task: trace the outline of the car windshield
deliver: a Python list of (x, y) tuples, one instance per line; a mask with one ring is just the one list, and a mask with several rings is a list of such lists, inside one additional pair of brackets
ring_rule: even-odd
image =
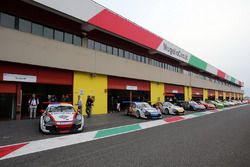
[(147, 103), (138, 103), (138, 106), (141, 108), (153, 108)]
[(52, 106), (49, 108), (49, 112), (67, 112), (71, 113), (74, 112), (74, 108), (70, 106)]
[(167, 106), (171, 107), (174, 106), (173, 104), (169, 102), (165, 102), (164, 105)]
[(196, 102), (192, 101), (190, 101), (190, 104), (197, 105), (198, 105)]

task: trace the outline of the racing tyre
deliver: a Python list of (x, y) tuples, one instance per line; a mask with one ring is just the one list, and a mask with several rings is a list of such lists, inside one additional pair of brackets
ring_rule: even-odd
[(138, 111), (136, 111), (136, 118), (138, 118), (139, 120), (140, 116), (140, 112)]
[(165, 112), (166, 113), (164, 114), (169, 115), (169, 111), (166, 107)]

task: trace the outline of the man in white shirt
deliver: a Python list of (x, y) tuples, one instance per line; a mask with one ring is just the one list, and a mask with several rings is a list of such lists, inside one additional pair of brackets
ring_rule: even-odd
[(37, 96), (33, 93), (31, 98), (30, 98), (28, 103), (29, 103), (30, 118), (31, 119), (33, 115), (34, 112), (34, 118), (36, 118), (36, 115), (37, 107), (39, 104), (39, 99), (35, 97)]

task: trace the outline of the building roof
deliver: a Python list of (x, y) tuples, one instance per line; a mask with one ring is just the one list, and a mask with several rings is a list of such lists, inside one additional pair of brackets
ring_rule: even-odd
[(69, 16), (80, 21), (84, 23), (88, 23), (108, 32), (142, 46), (147, 48), (152, 51), (155, 51), (162, 54), (194, 67), (202, 71), (205, 71), (227, 81), (240, 86), (243, 86), (244, 83), (240, 81), (219, 69), (210, 64), (209, 64), (196, 56), (157, 35), (147, 30), (125, 18), (114, 12), (95, 2), (91, 0), (76, 0), (72, 1), (68, 0), (59, 0), (55, 1), (47, 0), (33, 0), (33, 2), (36, 2), (36, 5), (40, 5), (47, 8), (47, 10), (51, 10), (54, 12), (58, 12), (66, 16)]

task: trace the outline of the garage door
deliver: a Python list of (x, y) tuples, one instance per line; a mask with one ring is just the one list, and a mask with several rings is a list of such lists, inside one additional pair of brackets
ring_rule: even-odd
[(131, 90), (146, 91), (150, 91), (150, 82), (146, 81), (132, 79), (116, 77), (109, 76), (108, 79), (108, 89), (125, 90)]
[(215, 96), (215, 90), (208, 90), (208, 96)]
[(1, 62), (0, 71), (0, 81), (6, 80), (10, 81), (18, 81), (20, 80), (15, 80), (15, 77), (19, 77), (25, 79), (25, 78), (30, 80), (29, 81), (38, 83), (47, 84), (69, 85), (73, 85), (73, 73), (72, 71), (56, 69), (57, 68), (49, 68), (36, 66), (20, 64)]
[(16, 84), (15, 83), (11, 83), (5, 82), (7, 83), (3, 82), (0, 82), (0, 93), (16, 93)]
[(184, 94), (184, 86), (169, 84), (165, 84), (165, 94)]
[(203, 89), (201, 88), (192, 88), (192, 96), (195, 97), (199, 97), (203, 96)]

